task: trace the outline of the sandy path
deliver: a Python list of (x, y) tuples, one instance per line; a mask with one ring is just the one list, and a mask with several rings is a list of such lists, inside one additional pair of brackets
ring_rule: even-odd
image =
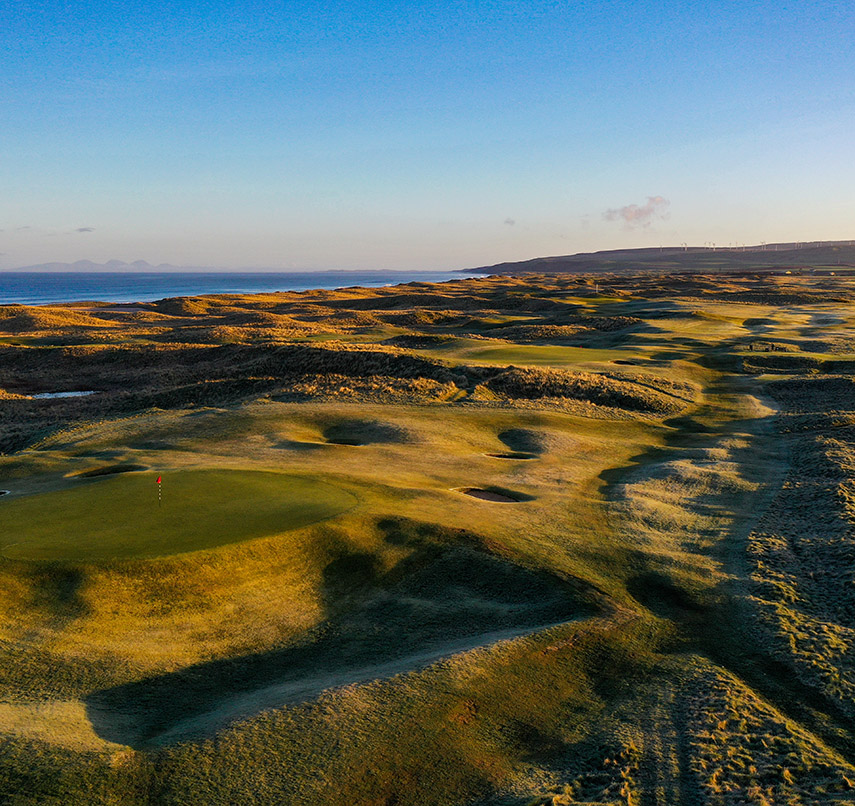
[(247, 692), (224, 698), (216, 708), (178, 722), (155, 736), (134, 735), (133, 718), (129, 717), (124, 721), (119, 713), (102, 711), (90, 704), (88, 709), (90, 721), (95, 725), (104, 720), (116, 725), (117, 721), (123, 721), (127, 742), (135, 746), (161, 746), (209, 736), (235, 722), (257, 715), (263, 711), (308, 702), (318, 697), (322, 692), (388, 678), (421, 669), (439, 661), (476, 649), (534, 634), (566, 622), (555, 622), (541, 625), (506, 629), (452, 640), (425, 651), (411, 654), (382, 664), (348, 668), (276, 683)]

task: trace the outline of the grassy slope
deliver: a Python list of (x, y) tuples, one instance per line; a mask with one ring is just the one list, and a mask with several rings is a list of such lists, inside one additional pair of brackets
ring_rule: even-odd
[(711, 272), (787, 267), (824, 268), (830, 270), (850, 270), (855, 263), (855, 247), (851, 241), (819, 245), (807, 244), (797, 248), (792, 244), (769, 245), (764, 249), (754, 247), (749, 249), (720, 247), (716, 250), (705, 248), (691, 248), (685, 251), (672, 247), (664, 250), (652, 248), (541, 258), (515, 263), (505, 263), (479, 269), (483, 271), (510, 273), (529, 272), (631, 272), (645, 269), (650, 270)]

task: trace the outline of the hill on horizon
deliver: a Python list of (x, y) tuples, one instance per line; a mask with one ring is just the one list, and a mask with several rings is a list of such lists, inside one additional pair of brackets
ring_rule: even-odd
[(615, 272), (623, 273), (645, 271), (684, 271), (703, 272), (736, 271), (747, 269), (783, 269), (828, 267), (855, 268), (855, 240), (839, 241), (793, 242), (731, 247), (709, 247), (685, 246), (610, 250), (561, 256), (540, 257), (524, 261), (506, 262), (463, 270), (470, 273), (517, 274)]

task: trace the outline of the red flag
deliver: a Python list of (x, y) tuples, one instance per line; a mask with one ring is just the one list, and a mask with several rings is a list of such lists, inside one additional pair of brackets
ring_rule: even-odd
[(161, 483), (161, 476), (158, 476), (156, 483), (159, 484)]

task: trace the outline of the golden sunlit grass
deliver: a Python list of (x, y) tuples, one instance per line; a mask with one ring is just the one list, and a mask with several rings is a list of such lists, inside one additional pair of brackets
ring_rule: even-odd
[[(416, 805), (846, 803), (854, 776), (855, 740), (849, 727), (851, 618), (847, 573), (853, 410), (845, 353), (817, 350), (820, 341), (843, 345), (853, 324), (848, 309), (808, 279), (612, 277), (600, 294), (580, 278), (495, 278), (409, 287), (167, 300), (139, 305), (71, 307), (49, 312), (12, 311), (10, 338), (38, 335), (38, 345), (0, 347), (4, 381), (0, 514), (4, 558), (0, 564), (0, 789), (15, 803)], [(185, 482), (195, 508), (148, 531), (139, 495), (153, 492), (155, 473), (163, 476), (165, 497)], [(99, 390), (87, 398), (32, 401), (26, 394), (75, 389)], [(807, 358), (765, 376), (771, 356)], [(503, 492), (502, 503), (460, 494), (471, 488)], [(769, 353), (747, 349), (752, 342), (788, 345)], [(845, 280), (830, 278), (835, 295), (852, 294)]]

